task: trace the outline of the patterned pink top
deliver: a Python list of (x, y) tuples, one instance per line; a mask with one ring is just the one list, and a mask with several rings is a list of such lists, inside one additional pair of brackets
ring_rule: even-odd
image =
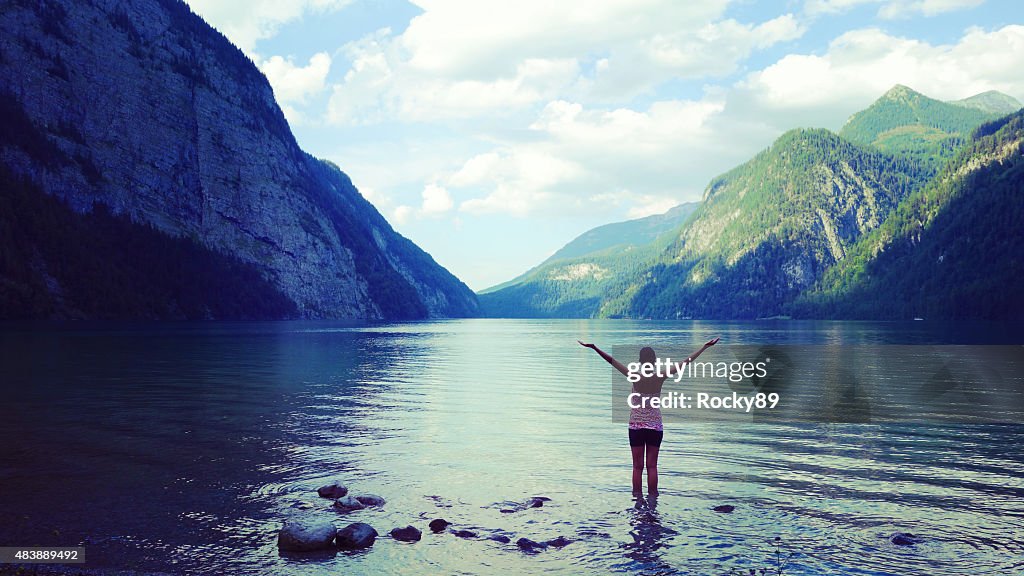
[[(659, 431), (663, 431), (662, 415), (660, 409), (647, 406), (630, 409), (629, 429), (650, 429)], [(635, 386), (632, 391), (636, 393)]]

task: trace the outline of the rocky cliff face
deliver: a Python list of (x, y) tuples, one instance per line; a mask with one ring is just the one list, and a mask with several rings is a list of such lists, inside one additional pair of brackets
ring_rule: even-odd
[(10, 171), (62, 199), (78, 211), (88, 211), (97, 202), (170, 235), (186, 237), (254, 266), (296, 304), (302, 315), (315, 318), (406, 318), (473, 315), (477, 306), (474, 293), (411, 242), (396, 233), (335, 165), (311, 157), (298, 147), (263, 75), (241, 52), (177, 0), (32, 0), (7, 2), (0, 15), (0, 92), (22, 110), (42, 138), (0, 140), (0, 160)]
[(826, 270), (845, 258), (847, 251), (866, 233), (878, 227), (906, 195), (926, 181), (932, 173), (919, 163), (857, 146), (825, 130), (795, 129), (781, 136), (772, 146), (746, 163), (713, 180), (705, 192), (703, 203), (643, 282), (625, 314), (646, 317), (753, 318), (783, 314), (788, 302), (815, 284)]

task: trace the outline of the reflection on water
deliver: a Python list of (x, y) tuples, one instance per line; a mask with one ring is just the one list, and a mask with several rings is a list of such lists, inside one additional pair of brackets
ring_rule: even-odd
[[(344, 573), (566, 573), (718, 574), (774, 566), (776, 535), (796, 554), (785, 573), (932, 574), (1015, 573), (1024, 550), (1024, 427), (1017, 425), (668, 423), (660, 457), (661, 493), (657, 503), (630, 498), (630, 461), (625, 426), (612, 422), (611, 380), (605, 364), (576, 344), (577, 337), (609, 346), (659, 342), (688, 349), (718, 334), (725, 344), (1019, 343), (1021, 334), (988, 325), (767, 322), (747, 323), (469, 320), (364, 326), (317, 322), (241, 323), (6, 325), (0, 333), (0, 376), (5, 400), (0, 407), (0, 545), (86, 545), (89, 566), (194, 573), (295, 574)], [(294, 557), (278, 555), (275, 538), (283, 518), (302, 514), (373, 524), (381, 534), (410, 523), (425, 530), (422, 542), (407, 545), (382, 537), (370, 551)], [(317, 486), (340, 475), (354, 491), (381, 494), (388, 505), (341, 516), (314, 492)], [(541, 543), (562, 536), (573, 543), (525, 555), (514, 544), (522, 536)], [(440, 516), (477, 537), (429, 533), (426, 523)], [(922, 535), (922, 544), (897, 547), (888, 538), (897, 531)], [(541, 507), (508, 508), (535, 495), (552, 498)], [(719, 503), (736, 506), (730, 515), (711, 510)], [(499, 533), (512, 538), (508, 545), (488, 538)]]
[(662, 525), (657, 510), (657, 496), (650, 496), (646, 498), (637, 497), (634, 504), (634, 510), (630, 518), (630, 524), (632, 528), (629, 534), (632, 540), (623, 544), (626, 558), (632, 560), (632, 565), (627, 567), (629, 572), (638, 571), (647, 574), (673, 574), (677, 572), (664, 558), (661, 550), (671, 546), (667, 543), (671, 536), (675, 536), (679, 533)]

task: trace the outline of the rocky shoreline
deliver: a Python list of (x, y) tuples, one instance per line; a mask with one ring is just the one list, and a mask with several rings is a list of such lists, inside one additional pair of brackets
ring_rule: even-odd
[[(357, 511), (384, 507), (387, 503), (383, 497), (373, 494), (350, 494), (348, 486), (339, 478), (317, 488), (318, 497), (331, 501), (319, 513), (308, 510), (299, 516), (285, 519), (277, 533), (277, 550), (281, 557), (316, 561), (321, 558), (328, 560), (338, 553), (360, 553), (372, 548), (379, 538), (389, 539), (401, 546), (416, 545), (426, 538), (448, 537), (485, 542), (522, 555), (535, 555), (569, 546), (579, 540), (558, 534), (546, 539), (535, 539), (497, 528), (484, 528), (477, 526), (459, 526), (439, 516), (429, 520), (427, 514), (417, 514), (418, 522), (426, 525), (411, 524), (380, 529), (366, 522), (352, 522), (341, 526), (340, 518)], [(133, 570), (101, 569), (49, 564), (17, 564), (0, 566), (0, 576), (171, 576), (164, 572), (148, 572)], [(514, 514), (544, 507), (551, 499), (544, 496), (530, 496), (518, 501), (498, 502), (489, 506), (504, 514)], [(891, 545), (897, 547), (913, 547), (926, 542), (927, 538), (908, 532), (894, 532), (885, 537)], [(778, 565), (771, 568), (781, 574), (784, 567), (796, 552), (781, 553), (780, 537), (776, 537), (772, 543), (777, 548), (774, 560)], [(737, 507), (731, 504), (719, 504), (707, 509), (720, 514), (731, 514)], [(442, 508), (452, 508), (442, 497), (429, 496)], [(643, 498), (637, 497), (637, 510), (644, 510)], [(656, 500), (652, 500), (650, 510), (654, 508)]]
[[(310, 515), (286, 520), (278, 532), (277, 545), (281, 554), (298, 554), (336, 549), (343, 550), (360, 550), (372, 547), (381, 533), (371, 525), (363, 522), (355, 522), (339, 527), (332, 518)], [(385, 498), (372, 494), (351, 495), (343, 479), (336, 479), (316, 489), (320, 497), (333, 500), (331, 507), (336, 513), (344, 514), (372, 507), (383, 507), (386, 503)], [(460, 528), (443, 518), (435, 518), (428, 522), (426, 528), (432, 535), (447, 534), (464, 539), (482, 539), (505, 545), (513, 542), (512, 537), (500, 530), (483, 531), (474, 527)], [(549, 548), (563, 548), (574, 541), (561, 534), (547, 540), (537, 541), (524, 537), (515, 540), (515, 546), (525, 553), (537, 553)], [(521, 501), (500, 503), (500, 513), (510, 514), (543, 506), (552, 499), (544, 496), (532, 496)], [(386, 535), (393, 540), (411, 544), (421, 541), (424, 530), (411, 524), (392, 528)]]

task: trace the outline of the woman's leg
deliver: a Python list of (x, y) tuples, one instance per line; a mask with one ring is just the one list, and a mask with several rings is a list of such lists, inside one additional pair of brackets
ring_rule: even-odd
[[(660, 445), (652, 444), (646, 444), (646, 467), (648, 479), (648, 493), (651, 495), (658, 495), (658, 479), (657, 462), (660, 449)], [(637, 461), (634, 456), (634, 463)], [(636, 486), (635, 480), (633, 485)]]
[(634, 446), (631, 445), (633, 467), (632, 480), (632, 490), (634, 495), (642, 495), (642, 478), (644, 467), (645, 448), (644, 445)]

